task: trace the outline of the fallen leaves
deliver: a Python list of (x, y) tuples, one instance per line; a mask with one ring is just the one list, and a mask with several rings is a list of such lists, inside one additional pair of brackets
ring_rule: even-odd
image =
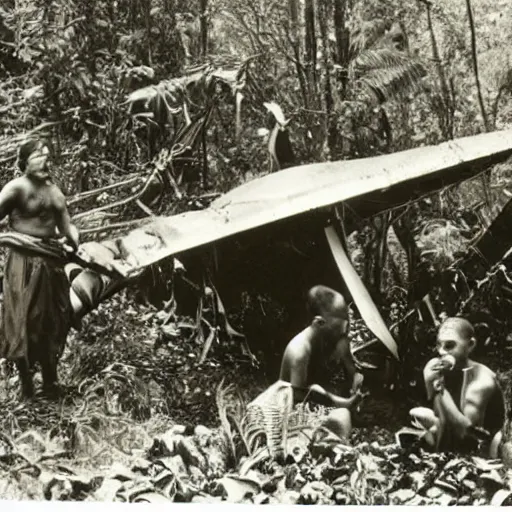
[(227, 501), (234, 503), (239, 503), (244, 499), (248, 497), (254, 497), (260, 493), (261, 489), (259, 482), (245, 477), (239, 477), (235, 475), (227, 475), (219, 481), (224, 490)]
[[(501, 462), (474, 457), (460, 457), (450, 454), (411, 453), (396, 445), (363, 442), (352, 446), (333, 441), (325, 444), (325, 437), (314, 437), (309, 446), (300, 444), (300, 453), (292, 451), (286, 461), (263, 459), (243, 475), (228, 472), (226, 460), (221, 471), (213, 472), (211, 467), (219, 462), (219, 432), (200, 425), (192, 429), (177, 425), (155, 437), (148, 451), (136, 450), (128, 463), (116, 463), (101, 474), (82, 474), (72, 466), (51, 458), (41, 458), (42, 454), (51, 451), (45, 438), (34, 434), (22, 436), (19, 445), (32, 449), (33, 466), (27, 460), (8, 457), (0, 460), (3, 465), (10, 464), (27, 482), (32, 480), (36, 495), (48, 500), (120, 502), (131, 503), (169, 503), (173, 502), (216, 503), (220, 502), (262, 504), (418, 505), (442, 505), (509, 504), (512, 500), (510, 489), (512, 475)], [(323, 449), (315, 451), (314, 442), (322, 443)], [(12, 441), (11, 451), (16, 454), (17, 444)]]
[[(267, 451), (260, 457), (248, 458), (245, 465), (240, 462), (238, 473), (232, 472), (224, 439), (219, 430), (201, 425), (176, 425), (170, 428), (167, 421), (161, 425), (158, 435), (143, 437), (144, 442), (133, 442), (133, 425), (125, 432), (126, 410), (119, 416), (108, 416), (123, 428), (114, 428), (121, 441), (115, 443), (121, 462), (91, 473), (76, 465), (76, 454), (70, 450), (70, 438), (88, 428), (96, 433), (95, 451), (106, 447), (105, 420), (87, 411), (60, 424), (64, 430), (52, 436), (29, 430), (22, 436), (10, 438), (0, 434), (0, 470), (11, 476), (11, 481), (22, 483), (26, 496), (36, 499), (141, 503), (166, 503), (177, 502), (210, 503), (228, 502), (260, 504), (423, 505), (440, 505), (509, 504), (512, 500), (510, 492), (512, 477), (501, 461), (404, 450), (392, 442), (393, 435), (378, 428), (355, 429), (351, 446), (327, 432), (296, 437), (289, 431), (283, 460), (272, 460)], [(113, 404), (130, 404), (123, 390), (136, 390), (139, 375), (148, 373), (163, 380), (171, 378), (163, 373), (164, 366), (154, 367), (147, 358), (142, 372), (135, 374), (134, 368), (142, 368), (141, 364), (106, 364), (101, 381), (89, 379), (81, 390), (100, 398), (105, 391), (111, 392)], [(173, 344), (173, 359), (169, 364), (169, 349), (156, 349), (176, 373), (172, 384), (185, 379), (190, 390), (187, 399), (197, 387), (208, 388), (193, 373), (195, 366), (189, 347), (173, 343), (171, 329), (193, 330), (183, 325), (168, 323), (167, 343)], [(20, 415), (29, 412), (43, 417), (45, 411), (36, 404), (31, 409), (20, 405)], [(208, 361), (200, 368), (206, 373), (220, 363)], [(181, 406), (187, 388), (183, 385), (183, 392), (172, 398)], [(110, 407), (109, 412), (119, 414), (118, 407)], [(211, 425), (207, 418), (201, 418), (204, 423)], [(197, 347), (196, 360), (202, 347)]]

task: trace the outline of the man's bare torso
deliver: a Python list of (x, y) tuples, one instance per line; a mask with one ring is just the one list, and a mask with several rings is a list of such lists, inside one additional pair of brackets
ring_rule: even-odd
[(57, 223), (56, 218), (57, 206), (62, 194), (56, 185), (47, 180), (47, 181), (32, 180), (25, 176), (13, 180), (12, 185), (16, 190), (16, 198), (11, 207), (9, 213), (9, 224), (12, 229), (18, 232), (42, 238), (55, 237)]
[[(454, 371), (452, 378), (445, 378), (446, 391), (450, 392), (455, 403), (464, 415), (468, 415), (468, 410), (476, 406), (482, 408), (482, 420), (479, 426), (486, 427), (495, 423), (499, 425), (502, 412), (494, 409), (500, 409), (500, 403), (503, 398), (501, 390), (497, 382), (495, 373), (483, 364), (474, 361), (470, 361), (468, 375), (464, 378), (464, 372), (460, 371)], [(482, 400), (482, 388), (486, 388), (491, 390), (489, 400)]]
[[(311, 353), (310, 340), (311, 333), (309, 327), (308, 327), (293, 338), (287, 346), (283, 355), (280, 373), (280, 379), (288, 382), (292, 382), (292, 375), (296, 369), (297, 365), (303, 365), (308, 366)], [(309, 380), (309, 376), (308, 374), (305, 381), (298, 384), (305, 387), (310, 384)]]

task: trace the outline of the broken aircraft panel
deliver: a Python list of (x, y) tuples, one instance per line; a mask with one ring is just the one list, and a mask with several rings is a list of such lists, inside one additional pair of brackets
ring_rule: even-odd
[[(512, 129), (462, 138), (433, 146), (422, 147), (386, 155), (355, 160), (310, 164), (289, 168), (248, 182), (221, 196), (206, 209), (152, 220), (124, 236), (109, 242), (112, 252), (112, 259), (109, 263), (124, 277), (136, 275), (146, 267), (174, 255), (253, 229), (306, 213), (345, 202), (361, 216), (366, 217), (413, 200), (446, 186), (474, 176), (489, 166), (500, 162), (512, 155)], [(84, 244), (80, 255), (86, 260), (95, 261), (94, 251), (89, 252), (88, 244)]]

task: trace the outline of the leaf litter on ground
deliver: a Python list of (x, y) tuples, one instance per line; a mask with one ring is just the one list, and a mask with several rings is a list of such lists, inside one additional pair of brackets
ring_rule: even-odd
[[(101, 308), (72, 348), (80, 344), (78, 355), (69, 353), (63, 369), (68, 385), (58, 403), (38, 399), (28, 404), (20, 404), (12, 394), (3, 398), (4, 413), (0, 441), (0, 498), (45, 500), (212, 503), (216, 502), (306, 504), (428, 504), (432, 505), (509, 503), (512, 477), (501, 462), (479, 458), (403, 450), (394, 443), (393, 433), (379, 428), (355, 428), (349, 445), (325, 433), (299, 439), (290, 431), (286, 443), (288, 456), (274, 461), (267, 452), (246, 464), (241, 460), (236, 464), (212, 400), (212, 377), (222, 375), (228, 383), (245, 379), (254, 381), (255, 376), (235, 362), (230, 368), (230, 359), (219, 359), (219, 346), (215, 346), (204, 365), (197, 364), (203, 346), (177, 341), (164, 348), (150, 348), (147, 322), (160, 322), (158, 315), (148, 307), (136, 305), (138, 314), (123, 314), (126, 299), (122, 296), (105, 308)], [(195, 402), (188, 393), (178, 394), (175, 387), (181, 379), (188, 384), (183, 389), (209, 389), (211, 394)], [(190, 331), (186, 320), (168, 323), (166, 336), (173, 338), (176, 330)], [(195, 416), (189, 406), (204, 407), (195, 425), (179, 420)], [(239, 442), (235, 427), (231, 433), (236, 451)], [(149, 328), (155, 342), (160, 331)], [(165, 398), (173, 390), (171, 400)], [(200, 417), (208, 420), (201, 425)]]

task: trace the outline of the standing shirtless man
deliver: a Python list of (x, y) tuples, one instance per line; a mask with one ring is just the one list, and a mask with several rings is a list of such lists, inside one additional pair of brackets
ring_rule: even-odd
[[(4, 339), (0, 339), (0, 356), (16, 362), (20, 375), (23, 396), (27, 398), (33, 395), (32, 369), (36, 362), (40, 362), (43, 378), (43, 389), (48, 395), (57, 392), (57, 364), (62, 353), (71, 324), (72, 314), (68, 280), (62, 268), (55, 263), (40, 257), (31, 256), (11, 248), (5, 264), (3, 289), (4, 295), (2, 319)], [(41, 140), (29, 140), (19, 148), (19, 167), (25, 174), (7, 183), (0, 193), (0, 220), (8, 215), (10, 228), (17, 232), (37, 238), (42, 242), (64, 236), (73, 250), (78, 248), (78, 231), (72, 226), (63, 193), (51, 180), (47, 165), (49, 149)]]

